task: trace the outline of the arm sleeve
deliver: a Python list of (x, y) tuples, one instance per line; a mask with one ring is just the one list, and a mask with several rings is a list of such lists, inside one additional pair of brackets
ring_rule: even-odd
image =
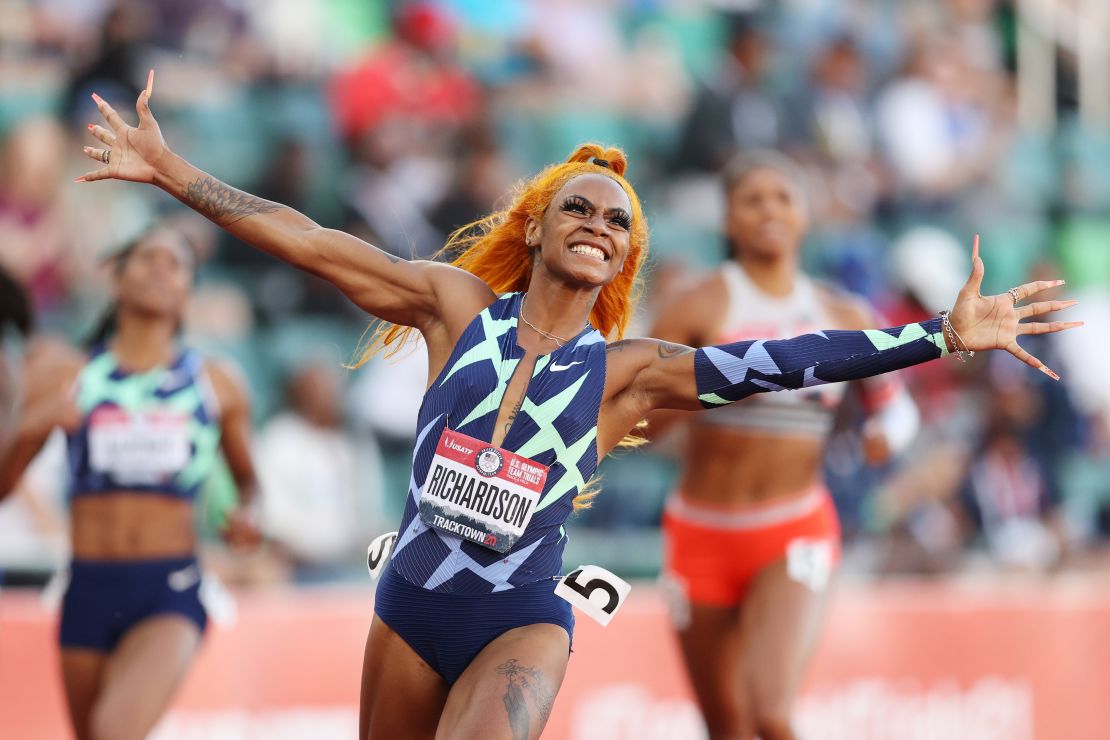
[(942, 332), (942, 321), (938, 318), (926, 322), (879, 330), (849, 331), (822, 331), (784, 340), (753, 340), (702, 348), (695, 354), (695, 369), (698, 398), (703, 408), (713, 408), (744, 399), (754, 393), (805, 388), (823, 384), (861, 379), (922, 363), (949, 354)]

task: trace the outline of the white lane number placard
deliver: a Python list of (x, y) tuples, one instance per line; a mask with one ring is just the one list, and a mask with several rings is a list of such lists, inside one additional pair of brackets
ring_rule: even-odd
[(607, 626), (631, 590), (631, 585), (611, 572), (599, 566), (588, 565), (579, 567), (560, 580), (555, 589), (554, 593), (603, 626)]

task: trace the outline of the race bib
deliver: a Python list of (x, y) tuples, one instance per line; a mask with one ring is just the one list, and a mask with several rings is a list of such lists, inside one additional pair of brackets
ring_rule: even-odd
[(171, 412), (140, 413), (114, 408), (95, 410), (89, 420), (89, 462), (93, 471), (110, 475), (121, 484), (151, 484), (162, 483), (185, 468), (191, 456), (191, 447), (188, 435), (188, 416)]
[(834, 551), (832, 542), (824, 539), (798, 538), (789, 542), (787, 549), (787, 573), (789, 578), (808, 587), (815, 592), (822, 592), (828, 584), (834, 565)]
[(537, 506), (550, 469), (509, 451), (445, 428), (439, 440), (419, 501), (420, 518), (425, 524), (502, 553), (508, 552), (523, 534)]
[(561, 579), (554, 589), (554, 593), (603, 626), (607, 626), (631, 590), (630, 584), (609, 571), (599, 566), (590, 565), (579, 567)]

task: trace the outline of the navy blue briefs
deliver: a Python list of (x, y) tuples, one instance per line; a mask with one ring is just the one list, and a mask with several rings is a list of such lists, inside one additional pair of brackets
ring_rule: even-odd
[(412, 584), (396, 572), (391, 562), (385, 569), (378, 584), (375, 599), (375, 613), (392, 629), (432, 668), (452, 685), (481, 650), (500, 635), (514, 628), (543, 623), (559, 625), (573, 638), (574, 617), (570, 603), (554, 594), (556, 580), (544, 580), (493, 593), (447, 593), (428, 590)]
[(75, 561), (71, 563), (68, 586), (62, 604), (60, 631), (60, 643), (63, 648), (85, 648), (107, 652), (113, 650), (128, 630), (143, 620), (156, 615), (178, 614), (192, 621), (203, 634), (208, 618), (198, 596), (202, 573), (195, 559), (191, 557), (136, 561)]

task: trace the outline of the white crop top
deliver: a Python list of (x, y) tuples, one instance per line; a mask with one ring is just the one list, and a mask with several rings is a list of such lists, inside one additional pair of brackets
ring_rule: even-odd
[[(820, 301), (814, 281), (802, 274), (797, 275), (793, 292), (785, 297), (772, 296), (760, 290), (736, 261), (728, 261), (719, 268), (726, 287), (727, 299), (726, 315), (719, 336), (713, 339), (713, 345), (747, 340), (788, 338), (835, 327), (833, 320)], [(759, 433), (823, 438), (829, 431), (838, 407), (848, 387), (843, 382), (804, 389), (757, 395), (740, 402), (698, 414), (698, 422), (726, 426)]]

